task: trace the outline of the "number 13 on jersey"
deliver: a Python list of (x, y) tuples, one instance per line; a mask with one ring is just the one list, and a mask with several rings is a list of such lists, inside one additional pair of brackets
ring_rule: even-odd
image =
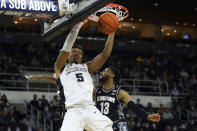
[(101, 109), (101, 113), (105, 115), (109, 114), (109, 102), (102, 102), (100, 103)]

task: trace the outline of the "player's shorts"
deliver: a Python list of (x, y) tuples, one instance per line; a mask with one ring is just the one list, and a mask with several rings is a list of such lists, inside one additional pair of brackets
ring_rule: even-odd
[(86, 129), (88, 131), (104, 131), (104, 129), (112, 129), (108, 131), (113, 131), (112, 128), (112, 124), (113, 124), (111, 120), (107, 117), (101, 114), (101, 113), (95, 106), (91, 105), (84, 107), (78, 107), (72, 108), (67, 110), (66, 114), (65, 114), (61, 129), (61, 131), (83, 131), (83, 129)]
[(120, 121), (113, 124), (113, 130), (116, 131), (128, 131), (128, 126), (126, 122), (124, 121)]

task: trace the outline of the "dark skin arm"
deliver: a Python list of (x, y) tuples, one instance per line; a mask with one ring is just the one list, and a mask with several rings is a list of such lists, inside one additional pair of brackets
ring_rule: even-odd
[[(62, 69), (66, 63), (67, 59), (68, 60), (70, 53), (71, 52), (63, 51), (65, 50), (61, 51), (56, 61), (54, 66), (54, 70), (56, 74), (56, 78), (58, 78), (61, 74)], [(82, 21), (84, 25), (86, 23), (88, 22), (88, 19), (85, 19)]]
[(56, 78), (58, 78), (60, 76), (62, 69), (66, 63), (67, 60), (69, 56), (70, 52), (62, 51), (61, 51), (56, 61), (54, 66), (54, 70), (56, 74)]
[(51, 83), (56, 85), (56, 79), (52, 77), (43, 75), (39, 75), (37, 76), (33, 76), (28, 79), (31, 80), (45, 80)]
[(129, 94), (125, 91), (121, 89), (120, 88), (118, 95), (119, 100), (122, 102), (123, 102), (123, 104), (127, 105), (130, 100), (131, 102), (131, 98)]
[(98, 70), (102, 67), (109, 57), (111, 53), (114, 41), (114, 37), (115, 33), (111, 33), (113, 34), (109, 34), (108, 38), (106, 42), (105, 47), (103, 51), (103, 52), (98, 55), (91, 61), (87, 62), (87, 64), (90, 74), (92, 74)]
[[(128, 104), (131, 100), (131, 98), (129, 94), (125, 91), (121, 89), (120, 90), (118, 96), (119, 100), (123, 102), (123, 104), (128, 105)], [(157, 114), (149, 114), (147, 119), (154, 122), (159, 122), (160, 120), (160, 116), (157, 112)]]

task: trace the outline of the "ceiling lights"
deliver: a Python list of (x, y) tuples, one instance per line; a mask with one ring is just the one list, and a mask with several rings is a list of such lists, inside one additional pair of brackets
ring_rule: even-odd
[(156, 7), (160, 4), (156, 2), (157, 3), (154, 3), (155, 8)]
[(142, 22), (142, 18), (139, 18), (138, 21), (141, 22)]
[(130, 21), (134, 21), (134, 18), (132, 17), (131, 16)]

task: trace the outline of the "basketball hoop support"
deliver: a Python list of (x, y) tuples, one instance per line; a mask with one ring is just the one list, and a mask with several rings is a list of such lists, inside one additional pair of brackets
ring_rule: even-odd
[(114, 0), (94, 0), (96, 2), (91, 3), (90, 5), (86, 5), (86, 7), (81, 10), (77, 12), (72, 16), (71, 17), (65, 16), (61, 17), (57, 22), (55, 21), (51, 23), (44, 22), (43, 24), (42, 31), (43, 41), (49, 41), (53, 39), (57, 36), (64, 32), (66, 30), (73, 26), (77, 23), (81, 21), (85, 18), (89, 16), (93, 13), (95, 12), (109, 3), (110, 3)]

